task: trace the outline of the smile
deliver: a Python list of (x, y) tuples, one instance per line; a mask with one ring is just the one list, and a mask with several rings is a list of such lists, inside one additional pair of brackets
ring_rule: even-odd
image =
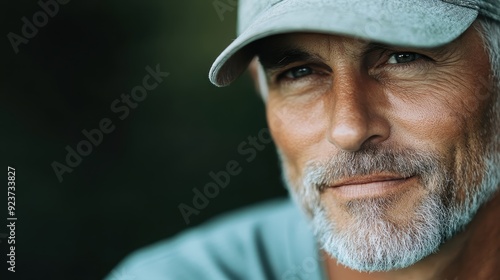
[(400, 191), (406, 187), (415, 184), (417, 180), (416, 176), (405, 177), (397, 176), (373, 175), (368, 176), (355, 177), (339, 181), (332, 185), (328, 189), (336, 193), (336, 195), (346, 198), (350, 198), (373, 197), (387, 195), (394, 192)]

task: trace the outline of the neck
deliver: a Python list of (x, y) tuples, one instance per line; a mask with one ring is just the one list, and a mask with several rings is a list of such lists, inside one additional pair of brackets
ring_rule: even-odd
[(494, 198), (481, 207), (473, 220), (464, 231), (457, 235), (441, 246), (438, 252), (427, 257), (408, 268), (386, 272), (364, 273), (352, 270), (337, 263), (335, 259), (331, 258), (324, 253), (326, 268), (330, 279), (374, 280), (425, 279), (472, 279), (485, 280), (496, 279), (500, 273), (500, 224), (498, 220), (500, 216), (500, 191), (494, 197)]

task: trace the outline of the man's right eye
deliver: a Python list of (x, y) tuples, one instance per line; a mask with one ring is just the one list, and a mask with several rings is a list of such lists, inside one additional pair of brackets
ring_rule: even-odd
[(313, 71), (310, 67), (304, 66), (301, 66), (293, 68), (289, 70), (288, 70), (281, 75), (281, 78), (292, 79), (296, 79), (304, 77), (309, 75), (313, 73)]

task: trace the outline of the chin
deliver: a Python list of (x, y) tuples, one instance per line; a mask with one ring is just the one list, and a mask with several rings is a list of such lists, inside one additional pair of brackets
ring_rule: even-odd
[(419, 203), (408, 216), (394, 219), (393, 204), (397, 197), (360, 199), (349, 202), (349, 206), (339, 208), (326, 206), (315, 208), (311, 222), (315, 234), (324, 251), (340, 263), (352, 269), (365, 272), (386, 271), (404, 268), (412, 265), (436, 251), (446, 238), (446, 212), (439, 196), (431, 195)]
[[(361, 160), (351, 157), (325, 163), (312, 163), (305, 167), (302, 176), (290, 176), (284, 164), (284, 179), (292, 196), (309, 216), (314, 233), (322, 249), (341, 264), (354, 270), (365, 272), (388, 271), (402, 269), (411, 266), (439, 250), (440, 246), (460, 232), (470, 223), (480, 206), (493, 196), (499, 185), (498, 161), (485, 157), (486, 161), (479, 164), (462, 162), (462, 169), (469, 172), (458, 172), (459, 168), (442, 164), (439, 159), (407, 153), (393, 155), (389, 157), (372, 153), (366, 153)], [(353, 165), (359, 168), (354, 171), (362, 174), (387, 170), (393, 173), (402, 174), (404, 178), (412, 178), (411, 175), (418, 174), (415, 178), (389, 189), (379, 189), (375, 192), (346, 194), (327, 187), (338, 177), (353, 176)], [(352, 163), (349, 167), (342, 169), (348, 162)]]

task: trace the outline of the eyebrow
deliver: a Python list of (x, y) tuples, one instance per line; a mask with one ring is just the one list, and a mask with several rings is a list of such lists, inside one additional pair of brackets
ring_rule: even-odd
[(258, 51), (257, 55), (262, 65), (267, 72), (272, 72), (283, 68), (290, 64), (295, 62), (302, 61), (319, 62), (324, 60), (320, 55), (309, 52), (304, 50), (300, 48), (292, 47), (287, 47), (283, 48), (276, 48), (263, 51), (262, 50)]
[[(280, 70), (291, 64), (298, 62), (320, 63), (324, 63), (325, 59), (320, 55), (304, 49), (300, 47), (291, 45), (289, 46), (270, 46), (267, 44), (258, 47), (256, 53), (265, 71), (268, 75)], [(363, 46), (359, 53), (360, 58), (366, 56), (373, 52), (380, 50), (389, 50), (408, 49), (409, 52), (422, 52), (436, 55), (441, 54), (445, 51), (445, 47), (425, 48), (403, 47), (393, 46), (378, 42), (367, 42), (367, 44)]]
[[(281, 69), (285, 67), (290, 64), (301, 61), (309, 62), (313, 62), (319, 63), (325, 61), (325, 60), (321, 55), (307, 51), (299, 47), (291, 46), (286, 47), (273, 47), (265, 49), (267, 50), (259, 49), (257, 51), (257, 55), (262, 65), (267, 72), (273, 72)], [(391, 49), (391, 46), (379, 43), (371, 42), (365, 45), (360, 53), (360, 56), (364, 56), (374, 51), (381, 49)]]

